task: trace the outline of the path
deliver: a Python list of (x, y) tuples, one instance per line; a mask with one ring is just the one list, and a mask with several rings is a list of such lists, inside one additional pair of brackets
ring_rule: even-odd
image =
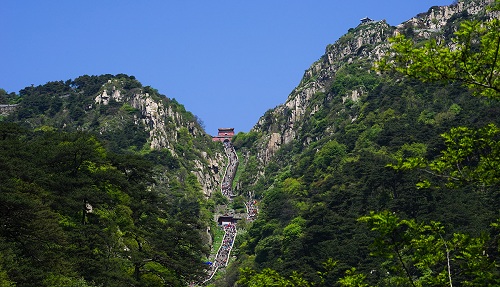
[[(224, 268), (227, 266), (237, 233), (236, 223), (230, 223), (223, 226), (225, 233), (220, 247), (217, 252), (215, 258), (207, 271), (207, 279), (201, 283), (204, 284), (213, 278), (219, 268)], [(221, 193), (231, 201), (233, 196), (232, 185), (239, 161), (233, 146), (230, 142), (227, 141), (222, 144), (224, 144), (225, 152), (228, 159), (228, 164), (226, 168), (221, 187)], [(247, 213), (249, 209), (247, 204)]]

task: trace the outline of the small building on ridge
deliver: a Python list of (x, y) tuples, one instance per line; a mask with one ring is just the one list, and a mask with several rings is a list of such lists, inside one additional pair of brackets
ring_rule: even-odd
[(365, 17), (365, 18), (360, 19), (362, 25), (363, 24), (372, 22), (375, 21), (369, 18), (369, 17)]

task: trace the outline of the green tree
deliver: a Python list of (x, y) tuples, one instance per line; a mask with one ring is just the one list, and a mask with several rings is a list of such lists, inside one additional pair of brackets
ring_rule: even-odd
[(426, 188), (430, 187), (432, 182), (438, 183), (444, 180), (449, 187), (457, 187), (472, 184), (476, 190), (486, 190), (491, 187), (498, 187), (500, 184), (500, 172), (498, 168), (500, 165), (500, 129), (494, 124), (490, 124), (484, 127), (476, 129), (464, 127), (457, 127), (453, 128), (448, 132), (442, 134), (446, 147), (436, 159), (429, 160), (422, 156), (410, 157), (404, 159), (400, 157), (397, 164), (390, 164), (388, 165), (398, 170), (404, 170), (420, 168), (424, 171), (423, 179), (416, 185), (421, 188)]
[[(499, 71), (500, 67), (500, 19), (494, 17), (490, 14), (491, 19), (486, 21), (463, 21), (452, 40), (453, 50), (448, 43), (434, 39), (421, 44), (407, 38), (403, 34), (390, 39), (392, 43), (391, 52), (378, 65), (379, 70), (395, 70), (405, 75), (425, 81), (458, 81), (473, 90), (476, 94), (493, 98), (498, 98), (500, 91)], [(494, 12), (500, 11), (500, 2), (496, 0), (489, 9)]]
[(35, 132), (22, 129), (14, 124), (0, 122), (0, 219), (0, 286), (184, 286), (202, 273), (203, 267), (202, 259), (208, 252), (202, 243), (202, 233), (209, 216), (203, 213), (203, 196), (195, 176), (187, 176), (183, 186), (173, 193), (164, 185), (154, 185), (152, 164), (139, 155), (112, 155), (97, 138), (85, 133), (66, 133), (40, 130)]
[(301, 277), (298, 273), (294, 273), (288, 278), (284, 277), (274, 270), (267, 268), (262, 271), (258, 273), (253, 270), (249, 268), (244, 268), (240, 270), (241, 274), (241, 277), (237, 284), (247, 287), (265, 287), (269, 286), (284, 287), (308, 287), (312, 285)]
[[(484, 236), (476, 238), (460, 233), (447, 236), (442, 225), (436, 222), (425, 224), (419, 224), (412, 220), (399, 219), (396, 215), (389, 212), (373, 213), (369, 216), (361, 217), (360, 221), (366, 222), (378, 235), (374, 243), (375, 253), (388, 259), (385, 264), (392, 275), (381, 279), (391, 285), (416, 286), (452, 286), (456, 281), (465, 286), (497, 286), (499, 282), (498, 258), (497, 251), (490, 254), (485, 252), (492, 240)], [(378, 69), (396, 71), (410, 77), (429, 82), (443, 81), (448, 83), (457, 81), (470, 89), (474, 94), (499, 100), (500, 92), (499, 67), (500, 49), (500, 19), (494, 18), (484, 21), (463, 21), (452, 40), (452, 45), (435, 39), (420, 43), (415, 43), (401, 35), (391, 39), (392, 44), (391, 51), (378, 65)], [(500, 176), (498, 172), (500, 147), (499, 130), (495, 124), (489, 124), (481, 128), (455, 127), (442, 135), (445, 141), (445, 147), (437, 158), (430, 160), (424, 158), (422, 150), (405, 159), (399, 154), (397, 164), (389, 164), (396, 169), (403, 170), (419, 168), (426, 174), (445, 181), (447, 186), (462, 187), (472, 184), (476, 192), (492, 186), (495, 191), (500, 181)], [(429, 179), (425, 179), (416, 185), (421, 188), (428, 188), (432, 186)], [(489, 9), (498, 12), (500, 9), (500, 1), (496, 0)], [(489, 195), (493, 201), (497, 192)]]
[[(415, 43), (401, 35), (391, 38), (392, 45), (390, 53), (383, 60), (378, 63), (378, 69), (396, 71), (410, 77), (429, 82), (442, 81), (448, 82), (457, 81), (466, 86), (477, 95), (484, 96), (495, 99), (500, 99), (500, 19), (494, 18), (484, 21), (463, 21), (453, 40), (453, 49), (444, 42), (439, 43), (434, 39), (421, 43)], [(449, 186), (456, 186), (475, 182), (476, 187), (497, 186), (500, 182), (500, 175), (498, 171), (500, 148), (500, 129), (492, 123), (484, 127), (476, 129), (465, 127), (455, 127), (442, 135), (445, 141), (446, 147), (438, 158), (433, 160), (428, 160), (423, 157), (411, 157), (392, 166), (398, 169), (407, 169), (420, 168), (437, 177), (445, 178)], [(488, 9), (492, 12), (500, 12), (500, 1), (496, 0)], [(419, 187), (430, 187), (430, 181), (426, 179), (418, 184)]]
[(455, 282), (462, 286), (496, 286), (500, 283), (498, 258), (485, 252), (490, 244), (497, 245), (489, 238), (484, 236), (475, 238), (462, 233), (446, 234), (445, 229), (439, 222), (419, 223), (414, 220), (401, 219), (392, 212), (385, 211), (379, 213), (371, 212), (369, 216), (360, 217), (359, 221), (366, 223), (372, 231), (377, 233), (376, 238), (372, 246), (373, 250), (372, 255), (379, 256), (386, 260), (381, 266), (381, 270), (375, 270), (381, 274), (379, 281), (389, 285), (406, 286), (453, 286)]

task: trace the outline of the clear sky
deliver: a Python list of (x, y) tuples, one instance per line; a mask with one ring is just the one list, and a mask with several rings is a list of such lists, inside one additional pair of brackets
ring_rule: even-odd
[(352, 0), (348, 1), (322, 0), (212, 0), (151, 0), (147, 1), (109, 0), (0, 0), (0, 87), (9, 92), (16, 92), (29, 85), (41, 85), (49, 81), (68, 80), (85, 74), (92, 75), (125, 73), (134, 76), (145, 86), (149, 85), (168, 97), (175, 99), (204, 121), (207, 133), (216, 135), (218, 127), (234, 127), (236, 132), (248, 132), (267, 110), (285, 102), (290, 93), (299, 83), (305, 70), (323, 55), (327, 45), (333, 43), (349, 29), (358, 25), (359, 19), (367, 16), (375, 20), (386, 19), (389, 24), (396, 25), (435, 5), (449, 5), (453, 0)]

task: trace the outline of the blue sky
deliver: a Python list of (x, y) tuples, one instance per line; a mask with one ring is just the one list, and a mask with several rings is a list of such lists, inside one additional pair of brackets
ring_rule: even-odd
[(323, 54), (327, 45), (333, 43), (349, 29), (358, 25), (359, 19), (367, 16), (376, 20), (386, 19), (389, 24), (396, 25), (435, 5), (449, 5), (452, 0), (353, 0), (349, 1), (317, 0), (304, 1), (290, 0), (255, 0), (251, 1), (233, 0), (156, 0), (144, 1), (92, 0), (78, 1), (0, 0), (0, 87), (10, 92), (16, 92), (31, 84), (40, 85), (50, 81), (73, 79), (84, 74), (92, 75), (125, 73), (136, 77), (142, 84), (151, 86), (168, 97), (175, 99), (204, 121), (207, 133), (216, 135), (218, 127), (234, 127), (236, 132), (248, 132), (266, 111), (284, 102), (300, 81), (305, 70)]

